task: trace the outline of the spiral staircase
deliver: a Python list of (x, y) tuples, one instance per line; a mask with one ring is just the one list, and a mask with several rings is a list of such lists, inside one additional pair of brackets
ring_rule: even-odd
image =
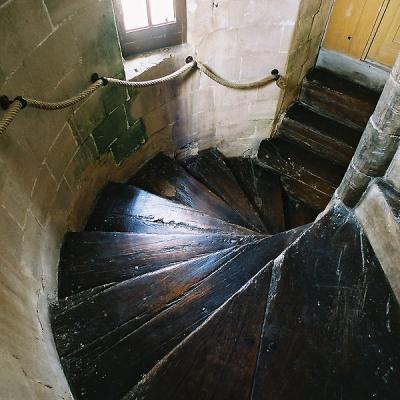
[(399, 399), (400, 393), (400, 308), (366, 236), (351, 211), (338, 201), (323, 212), (345, 171), (379, 95), (322, 70), (315, 70), (306, 78), (298, 101), (289, 108), (274, 138), (261, 144), (257, 159), (223, 157), (217, 150), (209, 149), (179, 160), (160, 154), (145, 165), (126, 183), (109, 183), (102, 192), (83, 232), (68, 233), (64, 240), (59, 269), (59, 302), (53, 306), (52, 321), (56, 344), (65, 373), (76, 399), (144, 399), (164, 400), (225, 399), (279, 400), (296, 399)]

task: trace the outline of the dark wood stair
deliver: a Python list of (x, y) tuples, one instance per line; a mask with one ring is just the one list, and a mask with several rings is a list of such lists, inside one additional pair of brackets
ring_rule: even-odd
[[(364, 399), (369, 398), (396, 399), (400, 393), (400, 345), (397, 338), (400, 333), (400, 309), (366, 238), (355, 220), (344, 206), (336, 206), (301, 236), (278, 257), (263, 268), (245, 285), (223, 304), (205, 321), (162, 360), (125, 396), (123, 400), (144, 399), (148, 400), (197, 399), (250, 399), (258, 400), (269, 398), (280, 400), (297, 399)], [(233, 321), (234, 315), (242, 317), (237, 321)], [(389, 316), (384, 310), (389, 307)]]
[(214, 217), (236, 224), (243, 224), (244, 220), (224, 201), (191, 175), (174, 160), (162, 154), (159, 154), (142, 168), (129, 182), (129, 184), (139, 187), (149, 192), (190, 207)]
[[(362, 127), (375, 99), (370, 93), (317, 70), (307, 76), (298, 101), (286, 112), (274, 138), (262, 142), (257, 159), (225, 157), (215, 149), (208, 149), (179, 161), (161, 154), (148, 162), (126, 183), (109, 183), (100, 194), (83, 232), (67, 233), (62, 246), (59, 269), (59, 300), (51, 308), (52, 327), (59, 356), (74, 397), (78, 400), (259, 400), (264, 399), (283, 400), (400, 399), (400, 307), (368, 240), (351, 211), (337, 202), (318, 217), (340, 182), (360, 137)], [(389, 193), (385, 200), (393, 215), (398, 208), (399, 196)], [(352, 120), (349, 109), (364, 104)], [(344, 104), (337, 105), (341, 95)]]
[(289, 107), (281, 121), (273, 138), (262, 142), (258, 154), (258, 161), (266, 168), (270, 168), (280, 175), (282, 184), (286, 193), (290, 194), (293, 198), (314, 210), (321, 211), (326, 207), (336, 189), (341, 181), (353, 155), (370, 116), (373, 112), (380, 94), (357, 84), (348, 81), (324, 69), (315, 69), (304, 79), (298, 100)]
[(288, 110), (280, 126), (279, 137), (292, 141), (319, 156), (325, 158), (331, 162), (347, 167), (353, 155), (361, 137), (361, 132), (334, 120), (317, 113), (299, 102), (295, 102)]
[(358, 84), (347, 80), (325, 69), (317, 68), (307, 75), (303, 82), (302, 89), (300, 93), (300, 101), (308, 106), (320, 114), (324, 115), (362, 132), (374, 110), (381, 94), (371, 90)]
[(217, 150), (209, 149), (200, 152), (198, 155), (189, 157), (181, 162), (185, 168), (195, 177), (232, 207), (242, 219), (244, 225), (260, 232), (265, 232), (265, 227), (261, 219), (239, 184), (232, 172), (227, 165), (222, 155)]

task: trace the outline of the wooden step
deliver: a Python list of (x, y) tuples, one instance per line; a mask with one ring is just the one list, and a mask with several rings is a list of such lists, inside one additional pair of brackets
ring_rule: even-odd
[(314, 222), (318, 215), (319, 215), (319, 211), (311, 207), (307, 204), (303, 202), (292, 197), (289, 193), (285, 192), (284, 197), (285, 220), (285, 224), (287, 229), (291, 229)]
[(311, 72), (303, 81), (302, 88), (300, 94), (300, 101), (310, 108), (339, 122), (362, 132), (364, 129), (377, 104), (380, 94), (357, 84), (346, 80), (327, 70), (318, 68)]
[(234, 233), (241, 234), (246, 233), (251, 234), (255, 233), (245, 228), (231, 224), (216, 218), (211, 217), (201, 212), (165, 199), (130, 185), (114, 183), (109, 183), (102, 192), (92, 214), (87, 223), (86, 230), (93, 231), (126, 232), (171, 234), (184, 233)]
[(193, 400), (216, 399), (220, 400), (243, 399), (250, 399), (253, 385), (253, 376), (256, 366), (263, 320), (268, 295), (272, 262), (258, 274), (217, 310), (215, 314), (154, 367), (151, 371), (123, 400), (143, 399), (150, 400)]
[(63, 357), (88, 345), (103, 336), (123, 326), (129, 333), (147, 322), (155, 315), (163, 310), (170, 303), (174, 301), (188, 291), (239, 252), (239, 246), (219, 251), (214, 253), (171, 265), (167, 262), (164, 267), (147, 274), (118, 283), (78, 302), (74, 299), (70, 299), (68, 306), (60, 307), (54, 311), (52, 324), (59, 355)]
[(190, 207), (209, 215), (231, 223), (240, 225), (243, 221), (241, 217), (219, 197), (209, 190), (207, 187), (197, 180), (174, 160), (162, 154), (159, 154), (142, 168), (128, 183), (141, 188), (149, 192)]
[(349, 164), (361, 137), (361, 132), (317, 113), (301, 104), (297, 102), (289, 108), (277, 130), (277, 135), (287, 140), (294, 142), (300, 146), (334, 163), (337, 163), (345, 167)]
[(397, 399), (400, 393), (400, 308), (366, 237), (362, 232), (353, 214), (343, 206), (337, 205), (326, 214), (276, 260), (272, 271), (271, 282), (261, 341), (252, 399), (257, 400), (265, 399), (267, 392), (269, 398), (276, 400), (299, 399)]
[(186, 261), (196, 257), (255, 240), (253, 235), (246, 238), (231, 235), (215, 234), (195, 234), (191, 235), (183, 234), (172, 235), (119, 233), (97, 232), (83, 232), (79, 233), (70, 233), (66, 235), (61, 252), (59, 268), (59, 298), (66, 297), (81, 291), (107, 284), (119, 282), (147, 273), (155, 271), (170, 264)]
[(330, 200), (331, 197), (343, 178), (346, 168), (331, 162), (307, 150), (293, 142), (287, 141), (278, 137), (271, 140), (265, 140), (261, 143), (258, 155), (259, 162), (265, 167), (270, 168), (281, 175), (285, 190), (301, 201), (318, 210), (323, 210)]
[(227, 164), (255, 209), (257, 210), (264, 224), (269, 232), (274, 233), (285, 231), (285, 222), (282, 185), (281, 184), (279, 175), (260, 166), (255, 159), (251, 158), (236, 157), (226, 159)]
[(209, 149), (200, 152), (197, 156), (192, 156), (183, 160), (182, 163), (187, 170), (196, 178), (227, 203), (241, 217), (244, 222), (245, 226), (260, 232), (265, 232), (265, 228), (260, 217), (245, 194), (229, 168), (226, 164), (222, 155), (216, 149)]
[[(105, 398), (109, 400), (119, 399), (138, 383), (143, 375), (151, 370), (155, 364), (167, 354), (200, 325), (266, 265), (303, 232), (304, 228), (299, 229), (260, 240), (256, 243), (246, 245), (239, 253), (184, 294), (173, 301), (166, 300), (164, 309), (145, 323), (131, 331), (127, 331), (130, 322), (100, 337), (88, 345), (75, 351), (62, 359), (63, 366), (76, 399), (94, 399)], [(124, 307), (123, 301), (114, 307)], [(99, 312), (99, 323), (103, 320)], [(178, 273), (178, 280), (182, 278)]]

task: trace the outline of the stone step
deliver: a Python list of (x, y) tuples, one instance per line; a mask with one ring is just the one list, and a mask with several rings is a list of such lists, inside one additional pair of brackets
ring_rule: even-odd
[(303, 81), (300, 97), (301, 102), (318, 113), (329, 117), (356, 130), (363, 131), (377, 104), (380, 94), (357, 84), (346, 80), (327, 70), (321, 68), (317, 68), (310, 73)]
[(265, 227), (260, 217), (242, 189), (232, 172), (226, 164), (223, 156), (216, 149), (206, 149), (195, 156), (191, 156), (181, 161), (186, 170), (192, 175), (206, 186), (213, 192), (225, 201), (235, 212), (241, 216), (249, 228), (262, 232), (266, 231)]
[(308, 150), (334, 163), (347, 167), (350, 162), (361, 137), (361, 132), (317, 113), (297, 101), (287, 111), (277, 131), (278, 136), (294, 142)]

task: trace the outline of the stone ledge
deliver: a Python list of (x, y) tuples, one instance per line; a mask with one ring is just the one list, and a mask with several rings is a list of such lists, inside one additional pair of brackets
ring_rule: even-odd
[(130, 57), (123, 62), (125, 71), (126, 79), (128, 80), (132, 80), (138, 77), (149, 70), (159, 65), (165, 61), (169, 59), (187, 56), (193, 54), (193, 47), (186, 43), (180, 45), (159, 49), (149, 52), (143, 53), (136, 55)]

